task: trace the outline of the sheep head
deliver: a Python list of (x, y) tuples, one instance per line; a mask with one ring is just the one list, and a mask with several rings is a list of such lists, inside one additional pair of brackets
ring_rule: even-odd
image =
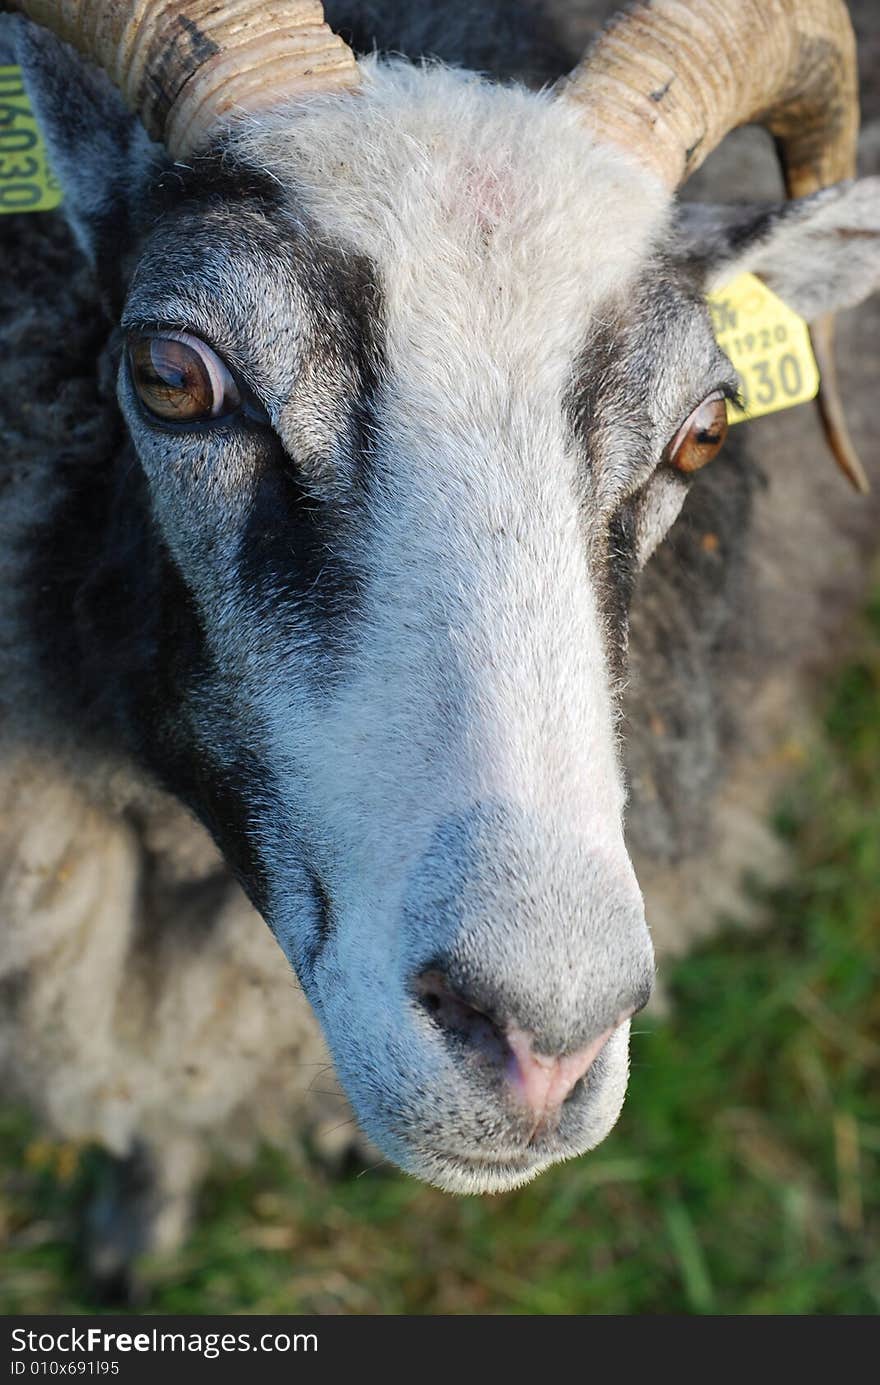
[[(617, 698), (625, 670), (628, 603), (637, 572), (678, 515), (696, 471), (719, 450), (736, 375), (714, 341), (702, 291), (732, 264), (761, 273), (798, 307), (826, 313), (869, 292), (880, 271), (876, 182), (822, 186), (847, 175), (855, 130), (842, 5), (766, 4), (776, 35), (796, 29), (795, 9), (824, 17), (815, 52), (835, 46), (832, 132), (844, 153), (816, 161), (815, 189), (779, 207), (686, 215), (675, 210), (674, 185), (694, 161), (691, 119), (712, 104), (678, 97), (664, 24), (687, 12), (695, 25), (728, 25), (717, 6), (658, 3), (613, 29), (561, 93), (496, 86), (463, 72), (368, 59), (333, 86), (305, 93), (296, 80), (260, 94), (258, 110), (220, 95), (220, 73), (241, 71), (200, 40), (190, 46), (214, 75), (199, 97), (200, 73), (176, 81), (164, 115), (130, 61), (107, 70), (183, 158), (171, 163), (116, 106), (104, 86), (28, 28), (19, 51), (63, 183), (72, 226), (94, 262), (123, 332), (117, 393), (138, 465), (120, 467), (77, 618), (93, 604), (127, 602), (125, 618), (88, 626), (104, 640), (102, 703), (131, 750), (204, 819), (292, 962), (328, 1036), (339, 1074), (367, 1131), (402, 1167), (455, 1191), (507, 1188), (601, 1140), (617, 1118), (626, 1085), (629, 1018), (650, 993), (653, 951), (624, 836), (624, 785), (617, 740)], [(798, 170), (829, 140), (790, 133), (769, 80), (757, 80), (746, 110), (717, 112), (705, 147), (739, 119), (767, 112)], [(112, 51), (147, 52), (113, 8), (113, 25), (54, 26), (67, 37), (107, 32)], [(784, 66), (785, 106), (813, 90), (795, 62)], [(620, 74), (630, 34), (645, 57)], [(656, 148), (643, 120), (657, 107)], [(72, 122), (70, 90), (86, 91)]]

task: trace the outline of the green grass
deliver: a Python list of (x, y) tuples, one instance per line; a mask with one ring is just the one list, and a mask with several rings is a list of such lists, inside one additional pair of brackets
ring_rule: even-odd
[[(880, 1307), (880, 977), (880, 598), (869, 611), (861, 656), (845, 673), (828, 710), (826, 744), (814, 754), (779, 816), (797, 863), (792, 883), (771, 895), (772, 926), (757, 934), (733, 930), (676, 966), (667, 979), (673, 1005), (669, 1020), (638, 1022), (629, 1098), (618, 1129), (595, 1154), (553, 1171), (522, 1191), (491, 1199), (456, 1200), (383, 1170), (336, 1182), (267, 1151), (249, 1172), (219, 1169), (204, 1192), (194, 1237), (174, 1263), (149, 1268), (152, 1312), (489, 1313), (873, 1313)], [(0, 1126), (0, 1236), (5, 1266), (0, 1311), (90, 1311), (70, 1243), (75, 1208), (93, 1174), (95, 1156), (41, 1144), (20, 1112), (7, 1112)]]

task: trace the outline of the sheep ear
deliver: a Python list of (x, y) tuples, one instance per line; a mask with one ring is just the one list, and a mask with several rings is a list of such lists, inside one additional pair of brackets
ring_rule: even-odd
[(757, 275), (796, 312), (809, 321), (860, 302), (880, 287), (880, 177), (871, 177), (826, 189), (808, 198), (768, 207), (729, 207), (683, 204), (679, 210), (678, 227), (681, 257), (698, 271), (706, 291), (746, 270)]
[(120, 301), (125, 250), (134, 242), (144, 190), (168, 160), (164, 152), (150, 141), (139, 122), (127, 112), (117, 92), (103, 73), (81, 61), (72, 50), (42, 29), (18, 17), (5, 17), (0, 39), (4, 59), (21, 67), (26, 92), (42, 133), (50, 163), (63, 189), (62, 209), (77, 242), (97, 273), (102, 291), (110, 303)]

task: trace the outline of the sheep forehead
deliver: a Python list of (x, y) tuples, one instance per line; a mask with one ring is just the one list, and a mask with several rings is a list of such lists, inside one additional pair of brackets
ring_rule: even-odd
[(243, 126), (237, 138), (238, 152), (292, 189), (293, 209), (304, 209), (325, 233), (371, 259), (381, 273), (390, 340), (411, 353), (459, 335), (480, 340), (497, 361), (525, 351), (531, 373), (536, 367), (534, 330), (541, 328), (542, 355), (569, 362), (580, 343), (591, 311), (625, 286), (643, 265), (665, 224), (670, 198), (661, 185), (622, 154), (590, 141), (575, 109), (544, 94), (494, 85), (456, 70), (367, 61), (363, 91), (357, 98), (321, 100)]

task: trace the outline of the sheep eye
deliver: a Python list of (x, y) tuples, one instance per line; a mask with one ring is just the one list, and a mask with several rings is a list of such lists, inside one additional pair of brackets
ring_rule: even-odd
[(721, 391), (715, 391), (699, 404), (675, 435), (665, 450), (664, 459), (668, 464), (685, 473), (691, 473), (700, 469), (716, 456), (726, 439), (728, 428), (726, 399)]
[(194, 422), (219, 419), (235, 412), (242, 404), (241, 394), (228, 369), (212, 349), (196, 337), (184, 332), (166, 331), (154, 333), (142, 332), (132, 336), (127, 344), (131, 378), (137, 395), (147, 411), (162, 420), (172, 422)]

